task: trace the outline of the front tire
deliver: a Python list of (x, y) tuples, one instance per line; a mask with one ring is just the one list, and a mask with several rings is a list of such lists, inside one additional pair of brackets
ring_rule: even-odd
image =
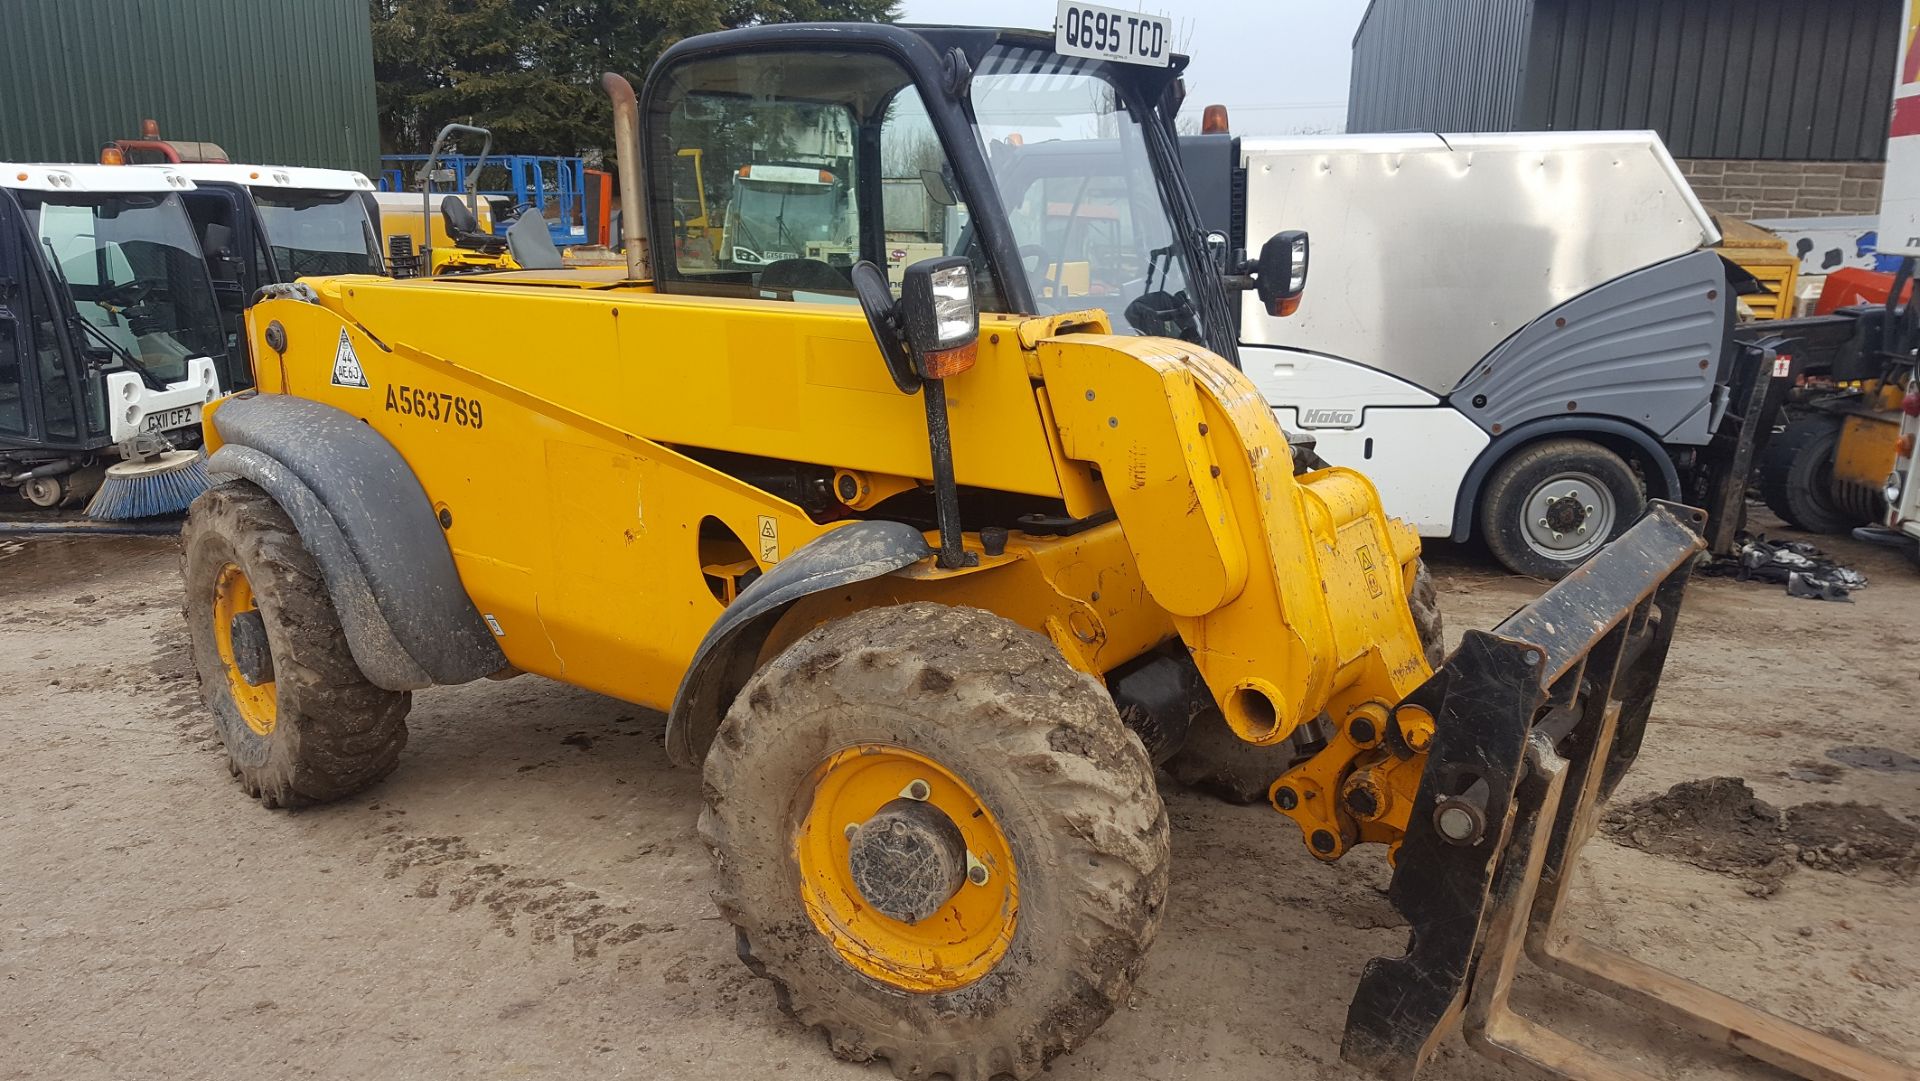
[(1643, 485), (1627, 461), (1609, 449), (1583, 438), (1549, 439), (1523, 449), (1501, 462), (1488, 478), (1480, 500), (1479, 529), (1494, 557), (1515, 573), (1550, 580), (1562, 578), (1630, 527), (1646, 503)]
[(812, 631), (763, 668), (736, 697), (706, 759), (701, 831), (715, 863), (717, 906), (736, 927), (742, 960), (775, 985), (781, 1006), (804, 1024), (824, 1030), (836, 1055), (853, 1060), (886, 1059), (899, 1078), (1033, 1076), (1053, 1056), (1080, 1044), (1127, 998), (1144, 953), (1157, 932), (1168, 883), (1168, 827), (1147, 754), (1098, 682), (1074, 670), (1043, 638), (985, 611), (917, 603), (860, 612)]
[(247, 792), (269, 807), (297, 807), (339, 799), (367, 788), (392, 770), (405, 743), (410, 693), (388, 691), (371, 684), (356, 666), (318, 567), (283, 510), (261, 488), (236, 480), (212, 488), (195, 499), (182, 530), (185, 612), (200, 689), (229, 757), (229, 769)]

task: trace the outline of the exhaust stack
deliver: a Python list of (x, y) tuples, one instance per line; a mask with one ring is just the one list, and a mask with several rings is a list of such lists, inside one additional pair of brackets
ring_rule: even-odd
[(645, 222), (646, 209), (642, 201), (640, 180), (641, 160), (638, 142), (638, 112), (636, 96), (628, 80), (617, 73), (607, 72), (602, 75), (602, 87), (612, 100), (616, 155), (619, 171), (619, 188), (621, 200), (621, 230), (629, 279), (641, 280), (651, 277), (646, 247)]

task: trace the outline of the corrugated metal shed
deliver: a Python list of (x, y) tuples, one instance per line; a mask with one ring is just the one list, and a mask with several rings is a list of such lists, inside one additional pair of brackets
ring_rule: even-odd
[(1484, 116), (1504, 130), (1645, 129), (1658, 130), (1676, 157), (1796, 160), (1877, 160), (1882, 157), (1900, 29), (1901, 0), (1444, 0), (1376, 0), (1356, 33), (1349, 131), (1488, 129), (1458, 120), (1462, 96), (1485, 99), (1468, 120)]
[(1506, 131), (1512, 126), (1526, 48), (1530, 0), (1373, 0), (1354, 38), (1348, 121), (1348, 131)]
[(367, 0), (6, 0), (0, 15), (0, 160), (93, 161), (103, 141), (138, 137), (142, 118), (155, 118), (165, 138), (208, 140), (220, 144), (236, 161), (376, 170), (379, 147)]

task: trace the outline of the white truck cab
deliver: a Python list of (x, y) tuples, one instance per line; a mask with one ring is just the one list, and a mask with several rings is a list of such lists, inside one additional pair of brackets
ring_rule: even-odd
[(38, 507), (75, 503), (98, 481), (98, 468), (154, 438), (183, 449), (198, 446), (201, 407), (230, 389), (221, 379), (226, 349), (214, 293), (182, 198), (195, 190), (194, 181), (172, 168), (0, 163), (0, 276), (14, 285), (0, 294), (0, 483)]

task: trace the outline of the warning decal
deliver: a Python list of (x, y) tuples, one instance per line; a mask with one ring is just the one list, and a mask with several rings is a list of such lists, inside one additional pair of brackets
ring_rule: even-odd
[(761, 515), (759, 519), (759, 556), (761, 561), (767, 563), (775, 563), (779, 561), (779, 548), (777, 526), (777, 521), (773, 516)]
[(340, 332), (331, 378), (332, 384), (340, 386), (367, 389), (369, 385), (350, 339), (348, 330), (343, 327)]

